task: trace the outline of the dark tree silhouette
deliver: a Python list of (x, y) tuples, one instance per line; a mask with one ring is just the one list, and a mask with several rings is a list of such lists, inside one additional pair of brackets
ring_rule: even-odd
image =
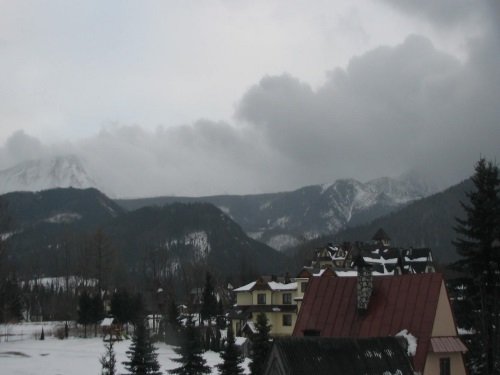
[(251, 375), (260, 375), (263, 373), (265, 362), (269, 353), (271, 346), (270, 337), (270, 333), (271, 327), (268, 323), (268, 319), (264, 313), (260, 313), (257, 317), (256, 328), (257, 331), (252, 338), (252, 347), (253, 351), (252, 360), (250, 364)]
[(110, 339), (109, 341), (105, 342), (105, 353), (100, 359), (101, 367), (102, 365), (101, 375), (117, 375), (116, 368), (116, 358), (114, 350), (114, 341)]
[(482, 374), (500, 374), (499, 320), (500, 306), (498, 299), (500, 292), (500, 244), (498, 243), (500, 226), (500, 183), (498, 167), (482, 158), (478, 162), (475, 167), (475, 173), (472, 178), (474, 189), (466, 194), (469, 203), (462, 203), (465, 214), (465, 219), (457, 218), (457, 225), (455, 229), (458, 237), (454, 243), (462, 259), (455, 263), (455, 268), (465, 273), (464, 282), (466, 286), (464, 307), (468, 308), (467, 314), (470, 318), (472, 327), (478, 332), (476, 341), (472, 342), (473, 352), (477, 350), (477, 355), (471, 354), (471, 365)]
[(243, 370), (241, 366), (243, 359), (241, 354), (235, 344), (235, 338), (231, 326), (229, 326), (227, 332), (227, 337), (226, 344), (222, 351), (220, 355), (221, 359), (223, 360), (221, 364), (217, 365), (220, 375), (238, 375), (243, 374)]
[(211, 318), (216, 316), (218, 308), (217, 301), (215, 294), (215, 291), (211, 274), (207, 271), (206, 276), (205, 283), (202, 296), (201, 317), (204, 321), (208, 319), (211, 320)]
[(87, 338), (87, 325), (92, 323), (92, 300), (87, 291), (83, 291), (79, 298), (78, 309), (78, 318), (77, 322), (84, 325), (84, 337)]
[(145, 325), (144, 319), (136, 321), (134, 334), (130, 348), (126, 353), (129, 360), (122, 363), (130, 374), (137, 375), (161, 375), (159, 364), (157, 360), (157, 356), (156, 349), (152, 343)]
[(175, 350), (178, 355), (181, 357), (173, 360), (182, 366), (169, 371), (170, 374), (189, 375), (209, 374), (211, 371), (210, 367), (206, 365), (206, 362), (202, 355), (202, 351), (199, 339), (192, 321), (192, 318), (190, 317), (185, 328), (180, 347)]

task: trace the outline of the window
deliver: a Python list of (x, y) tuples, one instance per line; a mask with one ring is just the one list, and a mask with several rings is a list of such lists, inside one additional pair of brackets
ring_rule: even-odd
[(283, 296), (283, 304), (291, 304), (292, 302), (292, 294), (290, 293), (284, 293)]
[(292, 315), (290, 314), (283, 314), (283, 326), (291, 326), (292, 324)]
[(301, 285), (301, 292), (304, 293), (305, 293), (305, 292), (307, 285), (307, 280), (306, 282), (302, 282)]
[(451, 374), (450, 369), (450, 358), (446, 357), (447, 358), (440, 358), (440, 375), (449, 375)]
[(264, 304), (266, 304), (266, 294), (260, 293), (257, 296), (257, 302), (259, 305)]

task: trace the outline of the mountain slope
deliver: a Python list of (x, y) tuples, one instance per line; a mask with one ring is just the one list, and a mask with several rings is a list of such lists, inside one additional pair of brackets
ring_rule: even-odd
[(161, 207), (146, 207), (126, 214), (110, 223), (104, 229), (105, 233), (110, 237), (115, 245), (122, 250), (128, 264), (133, 264), (139, 261), (146, 251), (162, 253), (166, 269), (172, 270), (187, 263), (196, 263), (205, 264), (216, 271), (221, 275), (235, 275), (241, 272), (242, 267), (265, 273), (274, 272), (284, 269), (285, 257), (271, 248), (248, 237), (238, 225), (213, 205), (200, 203), (188, 204), (178, 203)]
[[(139, 273), (150, 253), (160, 254), (165, 261), (163, 272), (168, 268), (172, 273), (189, 265), (206, 265), (220, 275), (235, 275), (241, 272), (256, 274), (281, 271), (285, 266), (285, 256), (247, 236), (238, 225), (217, 208), (209, 204), (175, 204), (163, 207), (145, 208), (127, 213), (113, 201), (96, 189), (59, 188), (35, 193), (29, 192), (8, 193), (0, 197), (5, 213), (0, 211), (2, 217), (7, 215), (11, 218), (9, 227), (0, 227), (0, 233), (7, 242), (9, 253), (24, 274), (40, 273), (56, 276), (68, 271), (67, 260), (72, 262), (72, 272), (81, 272), (84, 263), (92, 270), (92, 237), (100, 228), (116, 252), (117, 259), (123, 270)], [(64, 258), (68, 249), (71, 253), (70, 260)]]
[(381, 178), (364, 184), (355, 180), (337, 180), (333, 184), (308, 186), (291, 192), (240, 196), (229, 195), (192, 198), (188, 197), (164, 197), (116, 201), (128, 210), (146, 206), (161, 205), (176, 202), (206, 202), (214, 204), (240, 224), (248, 235), (277, 249), (285, 249), (305, 240), (317, 237), (324, 234), (332, 234), (348, 226), (364, 223), (394, 210), (406, 204), (429, 194), (429, 187), (411, 180), (407, 177), (399, 179)]
[(1, 196), (11, 220), (12, 230), (21, 231), (43, 225), (73, 225), (81, 228), (96, 227), (124, 213), (123, 209), (112, 200), (96, 189), (92, 188), (85, 189), (65, 188), (58, 188), (36, 192), (13, 192)]
[(456, 237), (454, 229), (456, 217), (463, 218), (465, 214), (460, 202), (468, 202), (464, 192), (473, 190), (473, 186), (470, 180), (466, 180), (461, 183), (436, 194), (412, 203), (397, 211), (374, 220), (370, 224), (346, 229), (336, 235), (336, 241), (369, 241), (378, 228), (382, 228), (390, 235), (393, 245), (407, 247), (431, 247), (435, 258), (440, 262), (447, 263), (457, 259), (457, 254), (452, 242)]
[(0, 171), (0, 194), (17, 191), (37, 191), (61, 187), (87, 188), (92, 187), (97, 187), (96, 182), (92, 179), (79, 158), (73, 155), (65, 155), (22, 162), (10, 168)]

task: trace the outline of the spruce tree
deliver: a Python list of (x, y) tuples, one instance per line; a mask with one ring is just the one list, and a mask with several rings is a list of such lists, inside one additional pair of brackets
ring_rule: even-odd
[(220, 375), (238, 375), (243, 374), (243, 370), (241, 364), (243, 361), (243, 357), (238, 349), (235, 344), (235, 339), (233, 331), (230, 324), (227, 331), (227, 337), (226, 344), (221, 353), (220, 356), (223, 361), (217, 367), (219, 371)]
[(186, 328), (184, 329), (184, 333), (180, 347), (175, 350), (178, 355), (181, 357), (173, 360), (181, 364), (181, 366), (169, 371), (170, 374), (189, 375), (209, 374), (211, 371), (210, 367), (206, 365), (206, 362), (202, 355), (201, 345), (191, 318), (189, 316)]
[(160, 368), (157, 358), (156, 348), (155, 348), (150, 339), (149, 334), (146, 328), (144, 318), (136, 321), (134, 334), (131, 345), (127, 352), (128, 361), (122, 362), (128, 372), (132, 375), (161, 375)]
[(216, 316), (218, 307), (212, 278), (211, 274), (207, 271), (206, 278), (204, 288), (202, 296), (201, 317), (204, 320), (210, 319)]
[(498, 321), (499, 307), (498, 300), (500, 280), (500, 249), (498, 243), (500, 224), (500, 183), (498, 167), (482, 158), (478, 162), (475, 167), (475, 173), (472, 178), (474, 190), (467, 193), (468, 203), (461, 203), (465, 213), (465, 219), (457, 218), (456, 230), (458, 237), (454, 243), (462, 259), (455, 263), (455, 268), (465, 273), (466, 296), (467, 304), (462, 304), (469, 309), (467, 313), (471, 320), (473, 327), (478, 333), (477, 340), (470, 345), (477, 350), (477, 354), (471, 353), (472, 364), (481, 374), (500, 374), (500, 347)]
[(264, 313), (260, 313), (257, 317), (256, 328), (257, 332), (253, 335), (252, 340), (252, 350), (253, 352), (250, 365), (250, 370), (252, 375), (260, 375), (263, 373), (265, 362), (269, 353), (271, 346), (270, 337), (270, 333), (271, 327), (268, 323), (268, 319)]
[(99, 322), (103, 319), (104, 319), (105, 314), (104, 313), (104, 305), (100, 294), (98, 290), (97, 292), (91, 299), (91, 306), (90, 319), (94, 325), (94, 335), (96, 338), (97, 334), (97, 327)]
[(105, 348), (106, 352), (100, 359), (101, 367), (102, 365), (101, 375), (117, 375), (116, 368), (116, 358), (114, 350), (114, 341), (110, 339), (109, 341), (105, 343)]
[(174, 345), (178, 344), (181, 329), (179, 309), (173, 296), (170, 300), (168, 307), (167, 316), (165, 320), (165, 343)]
[(87, 325), (92, 322), (92, 299), (86, 291), (83, 291), (79, 298), (78, 311), (78, 323), (84, 325), (84, 337), (87, 338)]

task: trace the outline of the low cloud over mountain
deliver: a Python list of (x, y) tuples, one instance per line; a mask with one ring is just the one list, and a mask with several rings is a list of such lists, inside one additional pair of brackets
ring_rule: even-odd
[(389, 2), (394, 8), (428, 22), (429, 27), (451, 32), (462, 22), (475, 23), (477, 32), (464, 41), (464, 57), (457, 57), (438, 49), (428, 37), (411, 34), (395, 46), (381, 46), (351, 59), (346, 68), (337, 68), (327, 73), (324, 83), (315, 87), (289, 74), (265, 76), (247, 90), (236, 104), (233, 119), (226, 121), (200, 120), (192, 124), (149, 130), (139, 125), (117, 124), (103, 128), (98, 134), (66, 144), (48, 145), (21, 131), (13, 134), (0, 151), (3, 169), (23, 160), (61, 153), (74, 153), (85, 160), (92, 175), (118, 196), (143, 196), (171, 194), (186, 195), (206, 195), (218, 193), (253, 193), (284, 190), (349, 177), (364, 181), (381, 176), (395, 176), (414, 168), (435, 179), (444, 187), (469, 176), (475, 161), (482, 155), (488, 158), (498, 158), (498, 140), (500, 136), (500, 66), (498, 62), (500, 33), (498, 16), (500, 12), (498, 1), (475, 2), (473, 10), (465, 2), (450, 14), (431, 2)]

